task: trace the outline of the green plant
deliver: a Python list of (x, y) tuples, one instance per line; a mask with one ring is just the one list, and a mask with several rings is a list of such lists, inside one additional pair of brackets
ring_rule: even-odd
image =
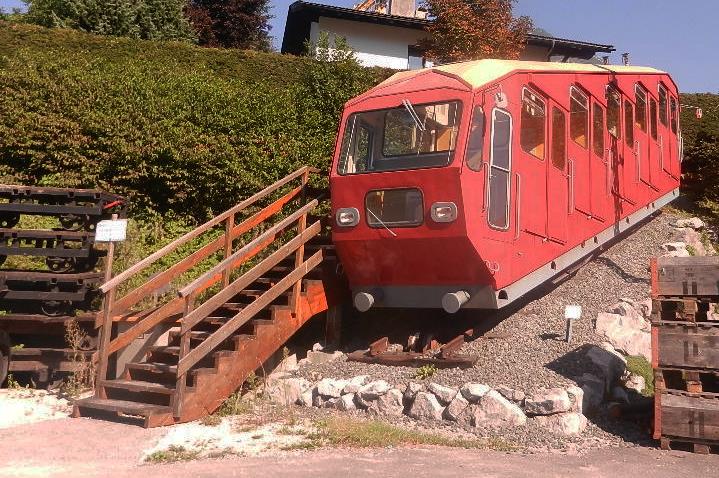
[(643, 377), (645, 381), (645, 387), (642, 393), (645, 396), (650, 397), (654, 395), (654, 375), (652, 366), (646, 358), (642, 356), (627, 356), (626, 370), (631, 373)]
[(425, 380), (432, 377), (437, 371), (437, 367), (433, 364), (428, 364), (422, 366), (418, 368), (414, 376), (416, 378), (421, 380)]
[(7, 387), (8, 389), (17, 390), (28, 388), (29, 387), (24, 387), (17, 381), (12, 373), (7, 374)]
[(24, 349), (24, 344), (16, 344), (12, 346), (10, 350), (13, 351), (19, 351)]
[(182, 446), (176, 445), (172, 445), (166, 450), (162, 450), (156, 451), (146, 457), (144, 462), (153, 463), (169, 463), (173, 462), (194, 460), (199, 456), (200, 452), (195, 450), (191, 451)]
[(63, 391), (74, 398), (84, 391), (93, 389), (95, 384), (96, 368), (93, 360), (87, 357), (83, 344), (87, 339), (87, 332), (80, 327), (79, 323), (75, 320), (70, 320), (65, 323), (65, 340), (72, 352), (69, 360), (72, 365), (73, 370), (63, 384)]
[(691, 245), (687, 244), (686, 247), (686, 249), (690, 256), (695, 256), (697, 255), (697, 251), (695, 247)]

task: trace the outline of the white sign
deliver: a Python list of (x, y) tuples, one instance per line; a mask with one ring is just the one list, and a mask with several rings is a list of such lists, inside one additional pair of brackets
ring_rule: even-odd
[(581, 318), (582, 310), (581, 306), (575, 305), (569, 305), (565, 307), (565, 319), (570, 320), (577, 320)]
[(120, 219), (116, 220), (103, 220), (97, 223), (95, 234), (95, 242), (120, 242), (126, 240), (127, 223), (127, 219)]

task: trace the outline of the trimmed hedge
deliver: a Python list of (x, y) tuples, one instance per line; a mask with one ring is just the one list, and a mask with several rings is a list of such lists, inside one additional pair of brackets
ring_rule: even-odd
[(231, 206), (248, 195), (305, 163), (327, 170), (343, 102), (387, 77), (387, 70), (365, 69), (350, 61), (327, 62), (269, 53), (198, 48), (182, 43), (144, 41), (97, 36), (71, 31), (0, 22), (0, 181), (63, 187), (97, 187), (127, 195), (132, 200), (135, 215), (147, 210), (202, 220)]

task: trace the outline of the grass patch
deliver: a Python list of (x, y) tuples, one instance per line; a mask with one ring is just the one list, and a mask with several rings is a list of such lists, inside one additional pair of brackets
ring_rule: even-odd
[(235, 392), (227, 399), (213, 415), (219, 417), (242, 415), (249, 413), (254, 409), (253, 403), (249, 400), (244, 400), (240, 392)]
[(172, 445), (166, 450), (161, 450), (154, 452), (146, 457), (145, 461), (149, 463), (167, 463), (183, 461), (188, 461), (196, 459), (199, 455), (199, 451), (191, 451), (182, 446)]
[(697, 255), (697, 251), (696, 248), (691, 245), (687, 244), (686, 247), (686, 249), (690, 256), (695, 256)]
[(414, 376), (415, 379), (425, 380), (432, 377), (437, 371), (437, 367), (433, 364), (428, 364), (422, 366), (418, 368)]
[(490, 449), (500, 451), (510, 451), (516, 449), (512, 445), (498, 438), (484, 439), (469, 439), (449, 437), (437, 434), (401, 428), (379, 420), (361, 420), (341, 418), (331, 418), (315, 422), (316, 432), (308, 435), (309, 445), (305, 443), (296, 446), (305, 449), (309, 447), (328, 446), (354, 447), (361, 448), (384, 447), (393, 447), (405, 445), (429, 445), (464, 448)]
[(643, 377), (645, 381), (645, 387), (641, 394), (647, 397), (650, 397), (654, 396), (654, 378), (652, 365), (642, 356), (627, 356), (626, 370), (633, 374), (638, 375)]

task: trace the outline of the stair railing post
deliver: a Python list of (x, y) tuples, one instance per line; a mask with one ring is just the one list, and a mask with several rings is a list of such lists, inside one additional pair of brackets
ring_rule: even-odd
[[(292, 313), (296, 316), (298, 316), (300, 312), (300, 302), (299, 300), (301, 291), (302, 277), (294, 284), (290, 300), (290, 305), (292, 309)], [(306, 170), (303, 174), (301, 178), (302, 183), (301, 204), (304, 205), (306, 201), (306, 188), (309, 178), (309, 170)], [(301, 266), (304, 261), (304, 242), (297, 248), (295, 259), (295, 269)], [(297, 231), (297, 235), (301, 234), (305, 231), (307, 222), (307, 212), (298, 219)]]
[[(224, 258), (226, 259), (232, 255), (232, 247), (233, 243), (232, 232), (234, 228), (234, 214), (230, 214), (227, 218), (225, 225), (225, 241)], [(223, 277), (223, 287), (227, 287), (230, 282), (230, 268), (226, 268), (222, 273)]]
[[(108, 351), (112, 330), (112, 313), (116, 291), (116, 286), (114, 286), (104, 295), (102, 312), (103, 316), (102, 324), (99, 333), (100, 337), (98, 349), (98, 362), (95, 389), (95, 396), (99, 398), (104, 398), (104, 389), (100, 385), (102, 381), (107, 379), (107, 372), (109, 356)], [(108, 243), (108, 249), (106, 258), (104, 282), (106, 283), (112, 279), (112, 270), (114, 259), (115, 244), (112, 241)], [(112, 220), (118, 220), (118, 215), (113, 213)]]
[[(179, 418), (181, 416), (182, 408), (186, 386), (186, 373), (179, 374), (179, 362), (189, 353), (190, 349), (191, 330), (188, 330), (183, 333), (181, 332), (178, 359), (178, 372), (174, 397), (173, 408), (173, 412), (174, 416)], [(182, 323), (185, 317), (187, 317), (194, 308), (195, 297), (195, 293), (192, 293), (185, 298), (185, 303), (183, 317), (180, 322), (181, 331), (182, 330)]]

